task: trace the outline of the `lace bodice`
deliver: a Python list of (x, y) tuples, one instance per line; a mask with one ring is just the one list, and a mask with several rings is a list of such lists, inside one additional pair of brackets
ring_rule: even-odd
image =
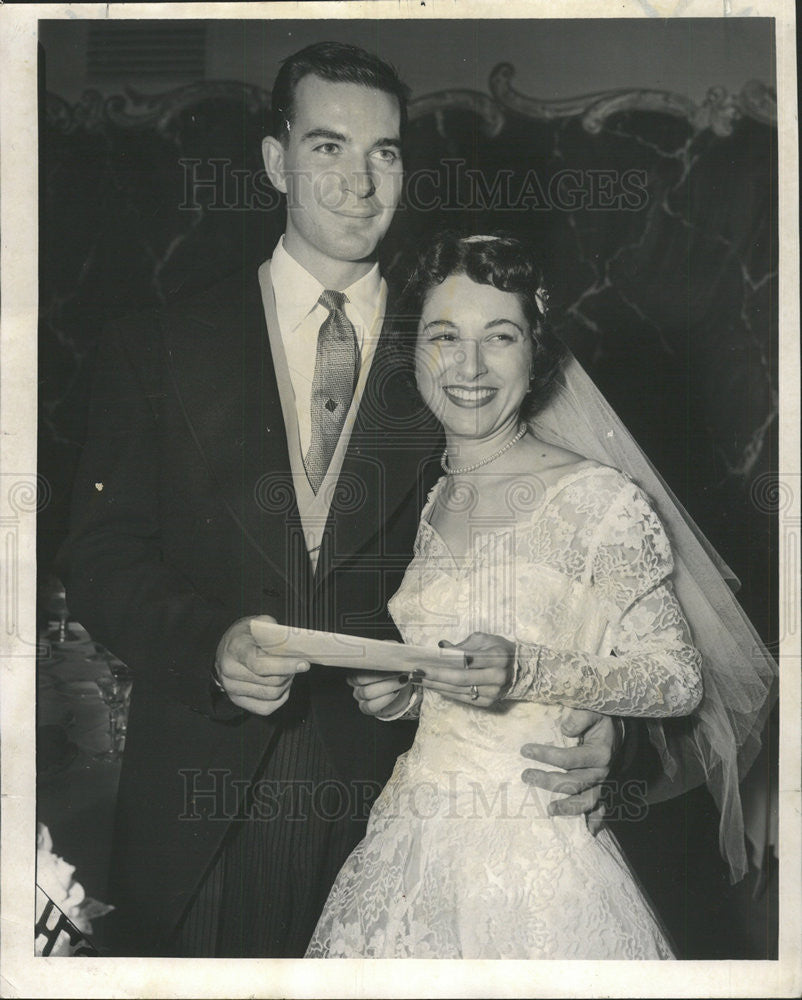
[(702, 693), (700, 661), (669, 579), (673, 568), (669, 543), (657, 516), (638, 487), (622, 473), (587, 462), (566, 475), (534, 501), (521, 486), (510, 492), (511, 522), (475, 532), (471, 553), (459, 566), (428, 518), (443, 480), (435, 486), (424, 509), (412, 562), (401, 587), (389, 606), (406, 642), (434, 645), (441, 638), (458, 641), (476, 630), (502, 635), (517, 643), (517, 676), (506, 698), (592, 709), (608, 714), (653, 717), (688, 714), (698, 704)]

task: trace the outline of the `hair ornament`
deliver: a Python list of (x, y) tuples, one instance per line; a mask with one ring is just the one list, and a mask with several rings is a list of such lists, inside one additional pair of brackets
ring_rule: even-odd
[[(490, 234), (473, 234), (462, 238), (461, 237), (460, 242), (466, 244), (500, 242), (511, 243), (510, 238), (502, 235)], [(540, 286), (534, 293), (534, 297), (541, 315), (545, 317), (548, 307), (548, 291), (544, 286)]]
[(460, 242), (465, 243), (475, 243), (484, 242), (501, 241), (503, 237), (491, 234), (476, 234), (461, 238)]

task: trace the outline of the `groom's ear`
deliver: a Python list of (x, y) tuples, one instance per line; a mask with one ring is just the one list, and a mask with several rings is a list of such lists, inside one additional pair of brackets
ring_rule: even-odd
[(287, 193), (287, 185), (284, 170), (284, 161), (285, 149), (281, 141), (272, 136), (266, 136), (262, 142), (262, 154), (266, 172), (273, 186), (282, 193)]

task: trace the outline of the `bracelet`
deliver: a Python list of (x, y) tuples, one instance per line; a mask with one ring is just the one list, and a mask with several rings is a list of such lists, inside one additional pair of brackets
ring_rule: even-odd
[(389, 722), (400, 721), (406, 718), (417, 718), (417, 713), (422, 697), (421, 689), (417, 686), (413, 685), (409, 701), (402, 711), (401, 711), (388, 716), (378, 715), (375, 717), (381, 721)]
[(215, 689), (225, 694), (227, 694), (226, 690), (222, 684), (217, 669), (217, 663), (216, 660), (210, 671), (212, 683)]

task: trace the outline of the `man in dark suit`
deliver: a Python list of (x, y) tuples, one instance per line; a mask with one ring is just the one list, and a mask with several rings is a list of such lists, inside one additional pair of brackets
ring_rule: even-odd
[[(301, 956), (338, 868), (362, 834), (369, 806), (414, 732), (403, 716), (410, 697), (409, 679), (361, 676), (347, 684), (342, 671), (265, 654), (250, 636), (251, 617), (378, 638), (398, 638), (386, 608), (408, 561), (421, 505), (441, 443), (439, 433), (406, 388), (384, 329), (387, 291), (375, 252), (393, 217), (401, 192), (406, 89), (389, 66), (353, 47), (323, 42), (285, 61), (273, 91), (273, 135), (264, 141), (265, 166), (274, 185), (287, 196), (287, 227), (270, 263), (254, 274), (236, 275), (190, 302), (120, 322), (108, 332), (98, 364), (89, 435), (76, 482), (73, 527), (67, 550), (68, 601), (73, 615), (135, 670), (135, 684), (118, 804), (110, 897), (118, 909), (114, 954)], [(613, 753), (611, 721), (577, 712), (574, 731), (589, 727), (574, 773), (579, 794), (563, 801), (565, 811), (591, 811)]]

